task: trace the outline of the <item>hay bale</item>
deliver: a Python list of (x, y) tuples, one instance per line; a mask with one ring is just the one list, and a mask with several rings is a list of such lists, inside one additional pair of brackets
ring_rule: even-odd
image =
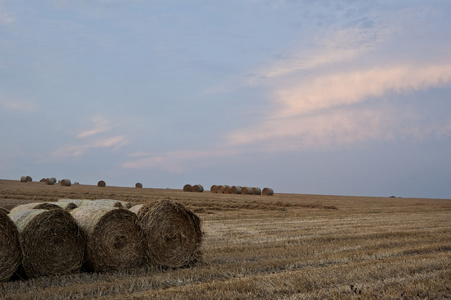
[(204, 190), (203, 186), (199, 184), (195, 184), (197, 185), (193, 185), (192, 188), (192, 192), (203, 192)]
[(99, 187), (106, 187), (106, 182), (102, 180), (100, 180), (97, 185)]
[(218, 185), (216, 191), (216, 193), (223, 193), (224, 189), (224, 186), (222, 185)]
[(25, 210), (38, 209), (50, 210), (51, 209), (60, 209), (62, 208), (54, 203), (40, 202), (42, 203), (30, 203), (16, 206), (9, 212), (12, 214), (21, 211)]
[(53, 202), (50, 204), (54, 204), (67, 211), (70, 211), (78, 207), (75, 203), (71, 202)]
[(47, 185), (54, 185), (56, 182), (56, 178), (52, 177), (53, 178), (48, 178), (46, 182)]
[(48, 178), (43, 178), (39, 181), (42, 182), (47, 182), (48, 180)]
[(242, 190), (242, 187), (240, 186), (232, 186), (230, 192), (232, 194), (241, 194)]
[(133, 206), (130, 210), (136, 213), (141, 225), (144, 230), (144, 242), (146, 254), (145, 258), (147, 263), (152, 266), (174, 268), (196, 264), (201, 261), (202, 255), (200, 248), (202, 242), (203, 234), (201, 228), (201, 221), (197, 215), (181, 204), (171, 200), (160, 200), (155, 202), (143, 205)]
[(242, 187), (242, 194), (247, 195), (252, 195), (253, 191), (252, 192), (252, 187)]
[(16, 225), (20, 234), (20, 242), (22, 249), (23, 257), (22, 266), (25, 273), (28, 277), (37, 277), (42, 276), (68, 274), (80, 271), (83, 262), (85, 245), (85, 236), (70, 213), (62, 209), (53, 209), (49, 210), (37, 209), (26, 210), (18, 211), (9, 215)]
[(27, 182), (27, 176), (22, 176), (21, 175), (20, 182)]
[(231, 189), (232, 187), (227, 185), (225, 187), (224, 185), (223, 193), (226, 194), (231, 194)]
[(14, 273), (18, 268), (21, 263), (22, 253), (20, 246), (19, 237), (19, 233), (15, 224), (9, 217), (5, 212), (6, 209), (0, 208), (0, 282), (9, 280)]
[(217, 185), (212, 185), (210, 188), (210, 192), (212, 193), (216, 193), (217, 187)]
[(101, 272), (110, 272), (118, 270), (133, 268), (140, 266), (143, 262), (144, 252), (142, 240), (142, 231), (139, 225), (136, 214), (128, 210), (110, 207), (103, 207), (96, 205), (90, 205), (77, 208), (71, 211), (72, 216), (76, 219), (78, 223), (87, 234), (86, 260), (84, 266), (88, 271)]
[(252, 194), (257, 195), (261, 195), (261, 188), (257, 187), (252, 187)]
[(274, 192), (272, 188), (268, 188), (266, 187), (262, 190), (262, 194), (265, 195), (273, 195), (274, 193)]
[(61, 185), (64, 186), (71, 186), (71, 182), (70, 179), (62, 179), (61, 181)]
[(129, 202), (125, 201), (110, 199), (96, 199), (98, 200), (94, 200), (93, 203), (95, 205), (99, 205), (107, 207), (125, 208), (128, 209), (132, 207), (132, 206)]
[(142, 183), (139, 182), (135, 184), (135, 188), (143, 188), (143, 187)]
[(26, 176), (26, 181), (28, 182), (32, 182), (32, 177), (28, 176)]
[(190, 184), (186, 184), (185, 186), (184, 184), (183, 191), (186, 192), (192, 192), (192, 185)]
[(85, 205), (89, 205), (93, 203), (93, 200), (85, 199), (74, 199), (62, 198), (58, 200), (58, 203), (72, 203), (74, 204), (78, 207)]
[(9, 210), (5, 209), (7, 208), (1, 207), (0, 208), (0, 212), (1, 212), (7, 215), (8, 213), (9, 215)]

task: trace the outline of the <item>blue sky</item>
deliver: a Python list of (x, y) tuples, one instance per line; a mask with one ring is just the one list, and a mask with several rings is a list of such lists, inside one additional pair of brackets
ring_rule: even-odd
[(287, 0), (193, 1), (57, 0), (50, 1), (0, 0), (0, 179), (18, 179), (22, 176), (67, 178), (90, 185), (104, 179), (108, 185), (132, 186), (139, 181), (146, 187), (180, 188), (187, 183), (201, 183), (208, 189), (213, 184), (271, 187), (277, 192), (319, 194), (451, 198), (451, 38), (451, 1), (291, 1)]

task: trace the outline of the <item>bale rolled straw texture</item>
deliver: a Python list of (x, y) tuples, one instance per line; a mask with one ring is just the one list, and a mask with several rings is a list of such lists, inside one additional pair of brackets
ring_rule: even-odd
[(2, 212), (7, 215), (8, 213), (9, 215), (9, 210), (5, 209), (7, 208), (1, 207), (0, 208), (0, 212)]
[(14, 273), (18, 268), (21, 262), (22, 254), (20, 246), (19, 237), (19, 233), (15, 224), (4, 211), (3, 209), (0, 209), (0, 282), (9, 280)]
[(242, 194), (248, 195), (252, 195), (253, 191), (252, 193), (252, 187), (242, 187)]
[(143, 188), (143, 187), (142, 183), (139, 182), (135, 184), (135, 188)]
[(224, 185), (223, 193), (226, 194), (231, 194), (231, 186), (227, 185), (225, 187)]
[(26, 176), (26, 181), (28, 182), (32, 182), (32, 177), (28, 176)]
[(70, 202), (74, 203), (77, 207), (90, 206), (94, 205), (95, 206), (111, 207), (122, 208), (127, 208), (127, 209), (131, 207), (131, 205), (129, 202), (125, 201), (109, 199), (99, 199), (95, 200), (85, 199), (73, 199), (63, 198), (58, 200), (59, 203), (70, 203)]
[(216, 191), (216, 193), (223, 193), (224, 189), (224, 186), (222, 185), (218, 185)]
[(186, 184), (185, 186), (184, 184), (183, 191), (186, 192), (192, 192), (192, 185), (190, 184)]
[(252, 187), (252, 194), (255, 195), (261, 195), (261, 188), (257, 187)]
[(49, 210), (37, 209), (24, 210), (9, 214), (10, 218), (15, 222), (19, 232), (19, 237), (23, 255), (22, 266), (23, 270), (28, 277), (35, 277), (51, 275), (59, 275), (77, 272), (80, 270), (83, 262), (85, 245), (85, 236), (70, 213), (62, 209), (53, 209)]
[(27, 182), (27, 176), (22, 176), (21, 175), (20, 182)]
[(100, 272), (110, 272), (138, 267), (142, 264), (144, 255), (142, 236), (142, 231), (139, 225), (136, 214), (128, 210), (119, 208), (107, 207), (102, 207), (97, 205), (81, 206), (71, 211), (72, 216), (76, 219), (81, 228), (87, 233), (87, 242), (84, 268), (89, 271)]
[(231, 194), (241, 194), (242, 190), (241, 186), (232, 186), (231, 190)]
[(142, 205), (133, 206), (130, 210), (137, 214), (141, 225), (144, 230), (144, 242), (146, 254), (145, 258), (147, 263), (152, 266), (174, 268), (193, 265), (200, 262), (202, 258), (201, 246), (203, 235), (201, 228), (201, 221), (197, 215), (181, 204), (171, 200), (160, 200), (155, 202)]
[(100, 180), (97, 185), (99, 187), (106, 187), (106, 182), (102, 180)]
[(217, 185), (212, 185), (210, 188), (210, 192), (212, 193), (216, 193), (217, 191)]
[(61, 185), (64, 186), (71, 186), (71, 182), (70, 179), (62, 179), (61, 181)]
[(262, 190), (262, 194), (265, 195), (272, 195), (274, 194), (274, 190), (272, 188), (268, 188), (266, 187)]
[(199, 184), (195, 184), (197, 185), (193, 185), (192, 188), (192, 192), (203, 192), (204, 190), (203, 186)]
[(56, 182), (56, 178), (52, 177), (53, 178), (47, 178), (46, 183), (48, 185), (54, 185)]
[(60, 209), (62, 208), (55, 203), (40, 202), (42, 203), (31, 203), (15, 206), (15, 207), (11, 209), (10, 213), (12, 214), (20, 211), (34, 209), (42, 209), (46, 210), (55, 209)]

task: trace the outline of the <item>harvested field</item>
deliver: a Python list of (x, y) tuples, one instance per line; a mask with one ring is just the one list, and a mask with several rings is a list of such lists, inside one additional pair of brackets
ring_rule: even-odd
[(103, 299), (338, 299), (449, 299), (451, 292), (451, 200), (282, 194), (244, 196), (231, 194), (204, 193), (185, 193), (181, 190), (109, 187), (99, 189), (95, 184), (64, 187), (59, 185), (44, 185), (37, 182), (21, 183), (17, 181), (0, 180), (0, 206), (10, 209), (15, 205), (34, 202), (52, 202), (62, 198), (87, 199), (115, 199), (129, 202), (134, 205), (168, 198), (184, 205), (201, 217), (204, 234), (202, 245), (203, 261), (201, 265), (189, 268), (160, 270), (140, 268), (104, 274), (84, 273), (12, 281), (0, 283), (0, 299), (89, 299), (99, 297)]

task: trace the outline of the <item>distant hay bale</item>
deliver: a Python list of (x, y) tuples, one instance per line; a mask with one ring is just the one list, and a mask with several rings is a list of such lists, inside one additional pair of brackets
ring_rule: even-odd
[(224, 187), (223, 185), (218, 185), (216, 189), (216, 193), (223, 193)]
[(195, 184), (197, 185), (193, 185), (192, 188), (192, 192), (203, 192), (204, 190), (203, 186), (199, 184)]
[(226, 194), (231, 194), (231, 189), (232, 187), (227, 185), (225, 187), (224, 185), (223, 193)]
[(39, 203), (29, 203), (21, 205), (15, 206), (15, 207), (11, 209), (10, 213), (12, 214), (20, 211), (34, 209), (42, 209), (46, 210), (55, 209), (62, 209), (61, 207), (53, 203), (41, 202)]
[(48, 185), (54, 185), (56, 182), (56, 178), (52, 177), (53, 178), (47, 178), (46, 183)]
[(28, 182), (32, 182), (32, 177), (28, 176), (26, 176), (26, 181)]
[(30, 176), (21, 176), (20, 181), (21, 182), (27, 182), (28, 181), (28, 177)]
[(253, 192), (252, 187), (242, 187), (242, 194), (247, 195), (252, 195)]
[(190, 184), (186, 184), (185, 186), (184, 184), (183, 191), (186, 192), (192, 192), (192, 185)]
[(217, 185), (212, 185), (210, 188), (210, 192), (212, 193), (216, 193), (217, 191)]
[(78, 182), (74, 182), (73, 186), (74, 185), (78, 185), (77, 186), (81, 184)]
[(262, 191), (262, 195), (272, 195), (274, 194), (274, 190), (271, 188), (269, 188), (265, 187)]
[(261, 188), (257, 187), (252, 187), (252, 194), (255, 195), (261, 195)]
[(135, 184), (135, 188), (143, 188), (143, 187), (142, 183), (139, 182)]
[(21, 263), (22, 253), (20, 246), (19, 237), (19, 233), (17, 228), (15, 224), (9, 217), (5, 212), (6, 210), (0, 207), (0, 282), (9, 280), (18, 268)]
[(144, 242), (146, 253), (146, 262), (152, 266), (176, 268), (195, 264), (201, 261), (202, 255), (200, 248), (202, 243), (203, 235), (201, 228), (201, 221), (197, 215), (181, 204), (171, 200), (160, 200), (149, 204), (133, 206), (130, 210), (136, 213), (141, 225), (144, 230)]
[(242, 190), (241, 186), (232, 186), (231, 189), (231, 194), (241, 194)]
[(106, 182), (102, 180), (100, 180), (97, 185), (99, 187), (105, 187), (106, 186)]
[(137, 267), (141, 265), (143, 261), (144, 253), (142, 238), (142, 231), (139, 225), (136, 214), (128, 210), (119, 208), (107, 207), (103, 207), (95, 205), (90, 205), (77, 208), (71, 211), (72, 216), (76, 219), (78, 223), (87, 234), (86, 261), (84, 265), (87, 271), (102, 272), (109, 272)]
[(71, 186), (71, 182), (70, 179), (62, 179), (61, 181), (61, 185), (64, 186)]
[(48, 178), (43, 178), (39, 181), (42, 182), (47, 182)]
[(20, 234), (20, 240), (23, 256), (22, 266), (25, 273), (28, 277), (35, 277), (51, 275), (59, 275), (77, 272), (80, 270), (83, 262), (85, 245), (85, 236), (70, 213), (62, 209), (53, 209), (49, 210), (38, 209), (24, 210), (8, 214), (16, 225)]

